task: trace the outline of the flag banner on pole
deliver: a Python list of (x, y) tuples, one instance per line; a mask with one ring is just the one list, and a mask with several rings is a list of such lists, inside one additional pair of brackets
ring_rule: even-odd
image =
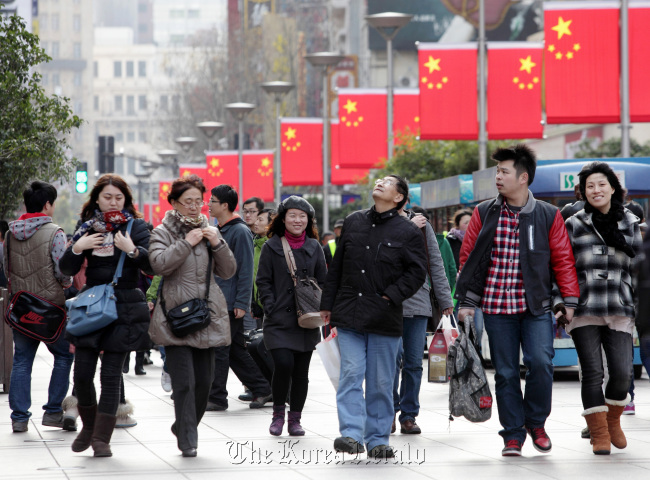
[(243, 158), (243, 201), (251, 197), (258, 197), (267, 202), (273, 202), (274, 200), (273, 151), (257, 151), (250, 150), (244, 151)]
[(334, 120), (330, 124), (331, 150), (331, 166), (330, 183), (333, 185), (339, 185), (354, 184), (368, 175), (369, 169), (357, 168), (344, 168), (340, 166), (339, 157), (339, 134), (340, 124), (338, 120)]
[(207, 164), (198, 164), (195, 163), (191, 164), (179, 164), (179, 171), (180, 177), (188, 176), (193, 174), (201, 178), (206, 188), (206, 191), (204, 195), (204, 203), (207, 203), (201, 209), (201, 213), (209, 217), (209, 207), (207, 204), (211, 196), (211, 193), (207, 186), (206, 182), (207, 178)]
[(568, 1), (566, 2), (544, 2), (545, 74), (545, 96), (547, 123), (552, 124), (585, 123), (616, 123), (620, 122), (619, 78), (620, 68), (619, 43), (619, 1)]
[(650, 122), (650, 95), (648, 91), (648, 80), (650, 76), (650, 43), (648, 39), (648, 29), (650, 25), (650, 1), (630, 2), (628, 13), (629, 69), (629, 83), (630, 117), (631, 122)]
[(410, 134), (418, 137), (420, 133), (420, 102), (418, 89), (394, 89), (393, 116), (393, 133), (396, 146), (400, 143), (399, 139), (401, 135)]
[(543, 44), (528, 42), (487, 42), (487, 53), (488, 74), (487, 81), (487, 130), (489, 139), (518, 139), (543, 138), (542, 114), (542, 60)]
[(477, 43), (447, 44), (423, 43), (418, 45), (418, 51), (420, 98), (420, 138), (426, 140), (473, 140), (478, 138), (477, 100)]
[(172, 180), (165, 180), (159, 181), (158, 196), (158, 203), (154, 205), (153, 212), (153, 218), (151, 223), (155, 227), (161, 224), (166, 212), (172, 209), (171, 205), (168, 201), (167, 197), (171, 189)]
[(281, 125), (280, 129), (281, 135), (280, 153), (281, 163), (282, 185), (287, 186), (310, 186), (323, 184), (323, 165), (322, 161), (323, 143), (323, 126), (322, 119), (310, 118), (281, 118)]
[(238, 189), (238, 151), (212, 151), (206, 153), (206, 171), (205, 186), (208, 191), (217, 186), (224, 184), (231, 185), (233, 188)]
[(339, 89), (338, 93), (339, 111), (339, 142), (340, 166), (344, 168), (371, 168), (387, 158), (387, 126), (386, 89)]

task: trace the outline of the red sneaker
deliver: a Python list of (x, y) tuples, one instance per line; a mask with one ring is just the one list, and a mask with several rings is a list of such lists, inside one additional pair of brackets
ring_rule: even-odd
[(552, 445), (551, 441), (543, 427), (539, 428), (531, 428), (525, 427), (532, 440), (534, 448), (540, 452), (544, 453), (548, 453), (552, 449)]
[(513, 439), (505, 441), (505, 445), (502, 451), (502, 456), (521, 456), (522, 446), (522, 442), (516, 439)]

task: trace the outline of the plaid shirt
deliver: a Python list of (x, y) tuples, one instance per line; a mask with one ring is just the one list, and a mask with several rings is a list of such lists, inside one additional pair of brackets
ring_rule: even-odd
[(520, 266), (519, 253), (519, 211), (512, 211), (505, 201), (502, 205), (491, 254), (491, 263), (486, 280), (481, 307), (485, 314), (516, 314), (525, 312), (527, 308), (523, 276)]

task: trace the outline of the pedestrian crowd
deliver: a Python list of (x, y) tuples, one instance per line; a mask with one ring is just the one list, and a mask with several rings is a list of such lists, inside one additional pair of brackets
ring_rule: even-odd
[[(549, 453), (553, 446), (545, 426), (552, 404), (554, 328), (564, 328), (573, 340), (580, 361), (583, 414), (594, 454), (604, 455), (628, 445), (619, 417), (633, 411), (633, 333), (636, 326), (646, 370), (650, 362), (650, 241), (643, 241), (644, 211), (637, 203), (625, 204), (626, 193), (613, 169), (605, 162), (586, 163), (579, 174), (578, 201), (562, 210), (533, 196), (529, 188), (535, 178), (536, 158), (531, 148), (521, 144), (495, 150), (497, 197), (455, 213), (449, 234), (436, 233), (422, 208), (408, 205), (410, 191), (406, 179), (390, 174), (373, 182), (371, 207), (335, 221), (333, 231), (319, 233), (315, 209), (304, 197), (292, 195), (270, 210), (257, 196), (244, 201), (240, 217), (238, 192), (227, 184), (210, 190), (209, 217), (201, 213), (207, 189), (199, 176), (191, 175), (173, 180), (167, 199), (171, 207), (155, 230), (146, 224), (135, 207), (130, 187), (118, 174), (101, 175), (84, 203), (77, 226), (70, 238), (52, 221), (58, 192), (52, 185), (36, 180), (23, 192), (26, 213), (10, 223), (0, 221), (0, 284), (14, 294), (31, 291), (42, 303), (41, 310), (86, 305), (90, 323), (92, 306), (103, 300), (115, 305), (116, 317), (81, 332), (65, 330), (46, 346), (55, 358), (42, 425), (77, 431), (77, 414), (82, 426), (71, 448), (76, 453), (92, 448), (95, 457), (111, 457), (110, 441), (114, 428), (135, 426), (132, 407), (125, 397), (123, 376), (128, 370), (129, 352), (136, 352), (135, 373), (141, 375), (153, 344), (163, 357), (162, 388), (173, 395), (175, 417), (170, 427), (184, 458), (197, 456), (199, 424), (205, 412), (228, 410), (227, 378), (231, 369), (244, 389), (238, 398), (254, 408), (273, 407), (269, 434), (305, 435), (302, 414), (307, 397), (311, 356), (324, 337), (339, 344), (340, 368), (336, 398), (340, 436), (333, 441), (335, 451), (381, 459), (394, 458), (390, 434), (421, 434), (417, 423), (427, 331), (435, 330), (440, 314), (475, 324), (478, 350), (483, 330), (487, 333), (504, 456), (519, 456), (528, 435), (537, 451)], [(9, 394), (13, 432), (27, 432), (31, 411), (31, 370), (41, 338), (13, 328), (14, 352)], [(37, 325), (44, 317), (32, 313), (20, 319)], [(318, 299), (313, 312), (305, 311), (306, 296)], [(99, 362), (101, 391), (97, 394), (94, 380)], [(104, 285), (112, 287), (105, 296), (93, 293)], [(74, 390), (66, 398), (72, 369)], [(519, 364), (526, 368), (523, 392)]]

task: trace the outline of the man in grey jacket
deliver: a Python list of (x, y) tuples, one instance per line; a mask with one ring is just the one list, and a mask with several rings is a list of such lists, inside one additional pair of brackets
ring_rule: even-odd
[[(401, 209), (400, 214), (410, 219), (418, 228), (423, 229), (429, 262), (426, 281), (417, 292), (403, 303), (403, 333), (397, 357), (397, 367), (393, 387), (394, 406), (396, 414), (401, 411), (399, 418), (401, 434), (420, 434), (421, 430), (415, 420), (419, 413), (419, 394), (423, 372), (422, 361), (423, 352), (426, 340), (427, 319), (433, 315), (429, 291), (432, 287), (444, 315), (450, 315), (453, 311), (453, 303), (449, 286), (434, 230), (424, 215), (418, 214)], [(402, 373), (402, 379), (401, 388), (398, 392), (400, 372), (400, 366)], [(397, 422), (393, 421), (391, 433), (395, 432)]]
[(238, 194), (230, 185), (221, 185), (211, 189), (210, 214), (217, 219), (220, 232), (233, 253), (237, 262), (237, 270), (234, 276), (227, 280), (215, 278), (226, 299), (229, 314), (232, 343), (227, 347), (216, 347), (215, 352), (215, 376), (207, 409), (209, 411), (222, 411), (228, 408), (226, 384), (230, 367), (241, 382), (253, 392), (253, 398), (249, 408), (260, 408), (271, 400), (271, 387), (245, 347), (243, 316), (250, 310), (253, 287), (253, 241), (250, 229), (241, 217), (234, 212), (238, 202)]

